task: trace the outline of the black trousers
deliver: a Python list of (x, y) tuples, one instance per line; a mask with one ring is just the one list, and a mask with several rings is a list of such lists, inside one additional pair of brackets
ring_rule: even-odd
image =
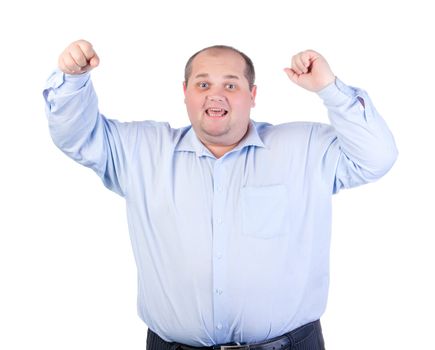
[[(325, 350), (324, 341), (320, 321), (315, 321), (300, 327), (284, 335), (282, 335), (289, 339), (286, 346), (277, 350)], [(193, 347), (179, 343), (167, 342), (161, 338), (155, 333), (148, 328), (147, 343), (146, 349), (149, 350), (219, 350), (219, 346), (203, 347)], [(278, 337), (263, 343), (250, 345), (251, 350), (275, 350), (275, 347), (269, 346), (267, 343), (282, 337)]]

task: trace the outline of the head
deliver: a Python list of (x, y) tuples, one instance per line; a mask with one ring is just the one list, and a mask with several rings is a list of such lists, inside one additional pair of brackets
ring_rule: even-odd
[(202, 50), (193, 55), (186, 63), (184, 87), (185, 101), (189, 118), (196, 134), (203, 144), (211, 150), (217, 147), (222, 147), (228, 150), (235, 147), (247, 132), (249, 125), (251, 108), (255, 105), (256, 88), (254, 84), (255, 74), (252, 62), (246, 55), (235, 49), (227, 46), (213, 46)]

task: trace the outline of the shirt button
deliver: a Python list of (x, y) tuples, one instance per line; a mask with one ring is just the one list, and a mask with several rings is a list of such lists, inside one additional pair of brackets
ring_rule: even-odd
[(224, 256), (223, 255), (222, 253), (217, 253), (217, 258), (220, 259)]
[(222, 224), (223, 223), (223, 219), (221, 218), (219, 218), (217, 222), (219, 223), (217, 224)]
[(220, 295), (224, 292), (220, 289), (216, 289), (215, 292)]
[(221, 330), (223, 327), (221, 323), (220, 323), (215, 327), (219, 330)]
[(217, 192), (222, 192), (223, 191), (223, 187), (222, 186), (218, 186), (217, 188)]

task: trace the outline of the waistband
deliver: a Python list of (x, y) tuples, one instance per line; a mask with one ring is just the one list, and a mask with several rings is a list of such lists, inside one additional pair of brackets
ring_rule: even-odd
[(300, 350), (324, 350), (324, 344), (320, 321), (318, 320), (302, 326), (292, 331), (281, 336), (258, 343), (246, 344), (232, 343), (222, 344), (206, 347), (195, 347), (184, 344), (172, 342), (167, 342), (161, 338), (155, 333), (152, 330), (148, 329), (147, 343), (147, 350), (232, 350)]

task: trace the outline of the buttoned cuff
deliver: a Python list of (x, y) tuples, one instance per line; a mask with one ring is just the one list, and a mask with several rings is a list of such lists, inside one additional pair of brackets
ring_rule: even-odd
[(62, 88), (62, 92), (73, 92), (78, 90), (86, 84), (90, 77), (89, 71), (79, 75), (72, 75), (64, 73), (57, 68), (51, 75), (48, 80), (46, 85), (46, 89), (57, 89)]
[(345, 84), (340, 80), (336, 77), (335, 81), (330, 84), (318, 92), (317, 93), (318, 95), (323, 101), (326, 106), (338, 106), (347, 102), (351, 99), (355, 98), (358, 95), (355, 89)]

